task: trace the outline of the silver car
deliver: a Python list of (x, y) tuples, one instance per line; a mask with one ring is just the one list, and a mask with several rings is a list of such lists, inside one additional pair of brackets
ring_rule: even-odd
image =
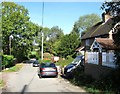
[(53, 63), (48, 62), (46, 63), (41, 63), (39, 67), (38, 73), (39, 77), (45, 77), (47, 76), (52, 77), (50, 76), (54, 77), (57, 77), (58, 75), (58, 71), (56, 65)]

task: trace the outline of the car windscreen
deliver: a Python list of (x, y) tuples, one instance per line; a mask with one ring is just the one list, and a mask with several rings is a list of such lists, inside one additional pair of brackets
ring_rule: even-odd
[(77, 63), (82, 59), (78, 58), (77, 59), (73, 59), (75, 60), (71, 63)]
[(82, 56), (78, 56), (80, 57), (76, 57), (73, 61), (72, 63), (76, 63), (77, 64), (81, 59), (82, 61)]
[(43, 63), (39, 66), (43, 68), (48, 67), (56, 67), (54, 63)]
[(39, 64), (39, 62), (38, 61), (34, 61), (34, 64)]

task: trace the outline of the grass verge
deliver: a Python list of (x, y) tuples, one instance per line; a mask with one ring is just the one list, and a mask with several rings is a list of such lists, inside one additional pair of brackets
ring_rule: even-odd
[(19, 64), (14, 65), (16, 66), (11, 67), (6, 70), (3, 70), (3, 72), (16, 72), (20, 70), (22, 68), (23, 64), (21, 63)]
[(0, 80), (0, 88), (1, 88), (5, 86), (5, 82), (1, 79)]
[(71, 63), (74, 59), (71, 57), (70, 57), (66, 59), (62, 59), (57, 62), (56, 65), (61, 65), (59, 66), (63, 67)]

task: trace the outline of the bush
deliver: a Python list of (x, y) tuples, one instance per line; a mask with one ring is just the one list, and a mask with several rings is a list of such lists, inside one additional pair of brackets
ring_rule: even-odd
[(16, 65), (11, 67), (7, 70), (3, 70), (3, 72), (16, 72), (20, 70), (22, 68), (23, 64), (21, 62), (20, 64), (16, 64)]
[(106, 75), (103, 77), (101, 77), (101, 79), (96, 81), (93, 83), (94, 87), (95, 87), (101, 90), (102, 91), (107, 91), (116, 93), (116, 94), (120, 92), (120, 79), (119, 81), (120, 73), (120, 69), (116, 69), (114, 70), (110, 73), (111, 74)]
[(34, 58), (36, 58), (38, 61), (40, 58), (40, 54), (39, 56), (38, 52), (33, 51), (28, 55), (29, 59)]
[[(81, 86), (79, 85), (89, 86), (94, 80), (91, 75), (86, 75), (83, 71), (82, 69), (77, 69), (74, 71), (74, 75), (72, 80), (70, 81), (73, 81), (75, 84)], [(78, 68), (79, 68), (79, 67), (78, 66)]]
[(14, 58), (15, 59), (13, 55), (3, 55), (2, 60), (2, 67), (5, 66), (6, 67), (10, 67), (14, 65), (13, 60), (14, 62)]
[(44, 59), (40, 61), (46, 63), (48, 62), (51, 62), (51, 60), (47, 60)]
[(60, 65), (63, 67), (69, 64), (74, 60), (71, 56), (67, 56), (67, 58), (65, 59), (61, 59), (55, 64)]
[(30, 58), (36, 58), (36, 55), (34, 55), (30, 54), (29, 57)]
[(1, 79), (0, 80), (0, 88), (1, 88), (5, 86), (5, 82)]
[(84, 86), (87, 91), (95, 94), (96, 93), (102, 92), (100, 93), (105, 94), (119, 94), (120, 90), (120, 79), (119, 81), (120, 73), (120, 69), (116, 69), (114, 70), (110, 73), (104, 76), (99, 76), (101, 77), (97, 80), (93, 79), (92, 76), (88, 75), (87, 75), (83, 72), (77, 69), (77, 70), (74, 71), (74, 77), (71, 79), (69, 80), (74, 84), (80, 86)]

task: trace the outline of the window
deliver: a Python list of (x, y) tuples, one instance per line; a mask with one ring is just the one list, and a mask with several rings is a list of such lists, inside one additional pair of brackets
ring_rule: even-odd
[(90, 44), (90, 40), (88, 38), (86, 41), (86, 46), (89, 46)]

